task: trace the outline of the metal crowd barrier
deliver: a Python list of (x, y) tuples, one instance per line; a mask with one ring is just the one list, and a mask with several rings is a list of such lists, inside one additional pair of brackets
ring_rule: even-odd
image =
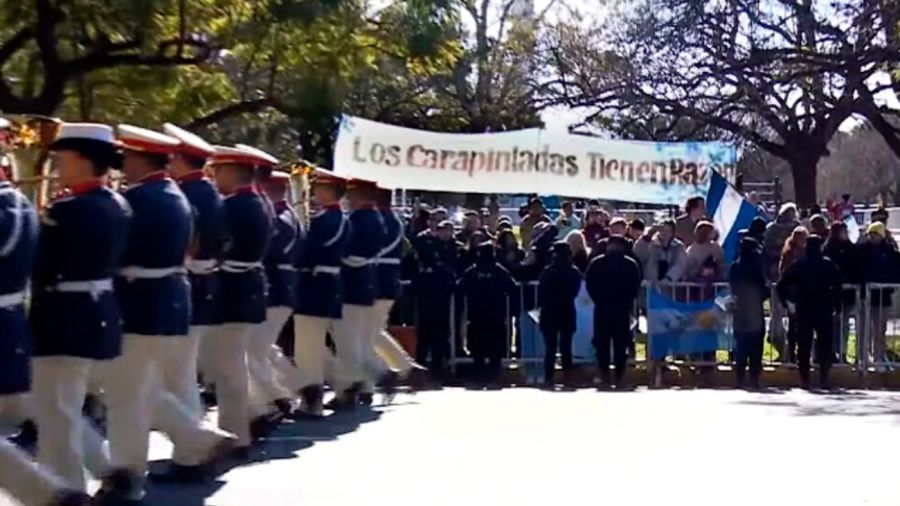
[[(849, 284), (845, 286), (832, 322), (834, 366), (855, 368), (861, 375), (871, 371), (888, 371), (900, 366), (900, 297), (900, 284), (874, 284), (860, 285)], [(531, 375), (539, 372), (544, 359), (542, 337), (534, 322), (529, 321), (528, 310), (537, 306), (538, 282), (518, 283), (519, 314), (511, 314), (511, 302), (507, 299), (506, 332), (508, 341), (503, 362), (506, 367), (523, 367)], [(731, 295), (728, 283), (720, 282), (710, 284), (680, 282), (645, 284), (634, 311), (634, 347), (630, 359), (631, 364), (647, 364), (652, 351), (653, 341), (649, 336), (651, 312), (647, 307), (647, 290), (654, 289), (675, 301), (691, 303), (714, 300)], [(795, 319), (782, 307), (773, 284), (769, 299), (764, 306), (766, 330), (763, 360), (764, 367), (796, 367), (797, 326)], [(468, 310), (463, 296), (450, 297), (448, 308), (450, 325), (448, 366), (454, 371), (459, 365), (469, 363), (466, 322)], [(663, 363), (701, 367), (712, 367), (731, 364), (734, 351), (730, 312), (726, 312), (724, 326), (727, 339), (721, 340), (717, 352), (667, 356)], [(416, 298), (408, 281), (403, 283), (404, 292), (392, 315), (392, 325), (416, 325)], [(577, 330), (582, 337), (580, 354), (577, 348), (577, 334), (574, 358), (575, 364), (590, 364), (595, 362), (593, 349), (585, 353), (583, 341), (593, 335), (593, 328)]]

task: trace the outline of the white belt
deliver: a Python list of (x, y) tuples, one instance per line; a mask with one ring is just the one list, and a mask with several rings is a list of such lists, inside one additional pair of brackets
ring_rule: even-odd
[(222, 263), (221, 270), (232, 273), (243, 273), (251, 271), (255, 269), (262, 268), (263, 266), (262, 262), (245, 262), (233, 260), (227, 260)]
[(296, 272), (298, 270), (294, 265), (290, 264), (278, 264), (276, 269), (280, 270), (292, 272)]
[(320, 273), (334, 275), (340, 275), (341, 271), (340, 267), (336, 266), (331, 266), (319, 265), (314, 267), (312, 271), (313, 275), (319, 274)]
[(113, 291), (113, 284), (110, 278), (82, 281), (64, 281), (50, 287), (48, 290), (65, 293), (85, 293), (90, 294), (96, 299), (102, 293)]
[(186, 263), (186, 267), (189, 272), (200, 275), (209, 274), (213, 273), (216, 269), (217, 265), (217, 261), (213, 259), (202, 260), (190, 259)]
[(347, 266), (352, 268), (356, 268), (363, 267), (370, 264), (373, 261), (364, 257), (351, 255), (346, 257), (342, 260), (342, 263)]
[(147, 268), (136, 266), (123, 267), (119, 272), (119, 275), (130, 280), (137, 279), (160, 279), (179, 274), (184, 274), (186, 269), (182, 266), (164, 268)]
[(24, 291), (13, 293), (0, 295), (0, 308), (7, 308), (16, 306), (20, 305), (24, 303), (26, 299), (26, 292)]
[(374, 263), (377, 265), (400, 265), (402, 261), (398, 258), (377, 258)]

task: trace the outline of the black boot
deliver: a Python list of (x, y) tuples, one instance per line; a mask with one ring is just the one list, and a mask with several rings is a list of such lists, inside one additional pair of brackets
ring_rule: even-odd
[(284, 398), (279, 398), (281, 399), (276, 399), (273, 403), (283, 417), (290, 417), (294, 410), (293, 408), (293, 404), (290, 399)]
[(137, 506), (143, 504), (142, 498), (143, 494), (142, 485), (142, 481), (131, 472), (127, 470), (120, 469), (112, 472), (104, 478), (101, 488), (94, 497), (94, 503), (104, 506)]
[(358, 402), (361, 406), (368, 407), (372, 406), (374, 402), (374, 394), (369, 392), (363, 392), (358, 394), (357, 399), (358, 397)]
[(296, 410), (291, 413), (290, 418), (295, 419), (320, 419), (324, 417), (323, 408), (324, 387), (317, 385), (311, 385), (303, 388), (298, 392), (301, 400), (301, 404)]
[(10, 437), (9, 441), (20, 448), (25, 449), (31, 448), (37, 443), (38, 435), (38, 430), (36, 424), (31, 420), (25, 420), (19, 427), (20, 431), (15, 435)]
[(205, 481), (209, 475), (209, 468), (203, 465), (189, 466), (171, 463), (165, 473), (149, 473), (147, 478), (156, 483), (165, 484), (192, 484), (201, 483)]
[(250, 422), (250, 433), (252, 439), (257, 440), (267, 438), (277, 427), (280, 424), (282, 417), (280, 413), (272, 413), (270, 414), (262, 415), (255, 418)]
[(90, 506), (93, 502), (90, 496), (80, 491), (69, 490), (58, 493), (51, 502), (49, 506)]

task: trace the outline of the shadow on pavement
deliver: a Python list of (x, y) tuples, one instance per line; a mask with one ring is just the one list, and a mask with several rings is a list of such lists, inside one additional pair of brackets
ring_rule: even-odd
[(762, 396), (752, 399), (737, 401), (737, 404), (785, 409), (797, 416), (851, 416), (855, 417), (878, 416), (897, 417), (895, 423), (900, 423), (900, 395), (880, 395), (876, 393), (853, 391), (831, 390), (833, 391), (812, 391), (808, 395), (794, 396)]
[[(318, 441), (329, 441), (357, 430), (362, 424), (378, 420), (383, 415), (380, 411), (369, 409), (360, 409), (352, 412), (336, 413), (318, 421), (307, 420), (285, 421), (270, 436), (255, 443), (248, 460), (242, 461), (233, 460), (225, 461), (216, 466), (216, 476), (203, 483), (191, 485), (173, 484), (162, 484), (148, 481), (145, 500), (146, 505), (183, 506), (203, 506), (206, 500), (226, 484), (220, 477), (233, 469), (270, 461), (295, 458), (299, 452), (311, 447)], [(152, 469), (162, 469), (169, 461), (156, 461), (151, 463)]]

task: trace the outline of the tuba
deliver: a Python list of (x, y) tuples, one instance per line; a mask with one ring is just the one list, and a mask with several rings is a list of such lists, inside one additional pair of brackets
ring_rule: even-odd
[(37, 115), (8, 115), (0, 118), (0, 157), (3, 161), (3, 170), (8, 170), (8, 178), (40, 208), (48, 203), (50, 194), (54, 190), (48, 168), (47, 159), (48, 148), (56, 138), (62, 123), (59, 119)]

